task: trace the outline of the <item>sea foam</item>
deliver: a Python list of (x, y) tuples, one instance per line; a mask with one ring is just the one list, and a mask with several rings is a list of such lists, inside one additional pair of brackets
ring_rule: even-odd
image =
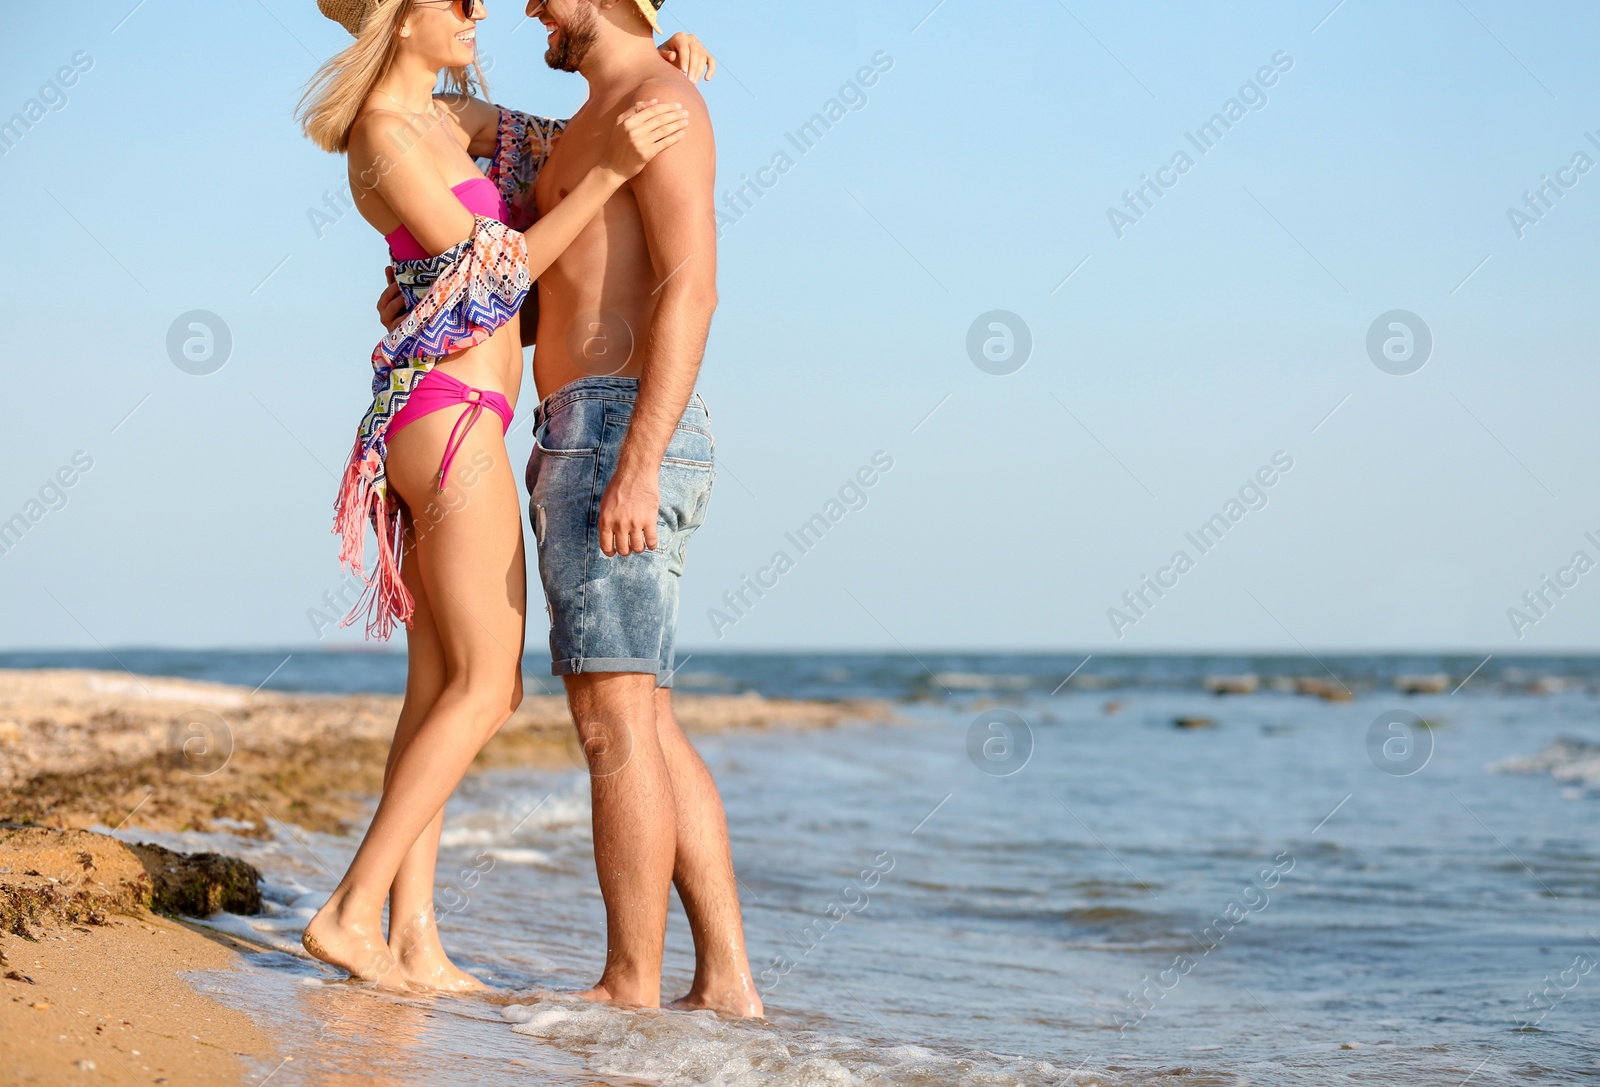
[(1516, 773), (1529, 774), (1550, 773), (1554, 780), (1563, 784), (1593, 791), (1600, 791), (1600, 744), (1564, 737), (1556, 740), (1534, 755), (1507, 758), (1491, 764), (1486, 768), (1493, 773)]
[(590, 1070), (598, 1074), (632, 1077), (665, 1087), (947, 1087), (958, 1084), (979, 1087), (1036, 1087), (1101, 1082), (1046, 1062), (987, 1053), (948, 1055), (917, 1045), (880, 1045), (841, 1035), (789, 1030), (764, 1022), (726, 1020), (709, 1011), (626, 1010), (606, 1005), (559, 999), (501, 1009), (514, 1031), (587, 1055)]

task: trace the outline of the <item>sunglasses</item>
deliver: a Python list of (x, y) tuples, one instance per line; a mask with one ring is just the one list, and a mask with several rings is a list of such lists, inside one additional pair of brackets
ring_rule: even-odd
[(414, 6), (433, 6), (441, 3), (456, 9), (463, 19), (472, 19), (479, 6), (480, 0), (414, 0)]

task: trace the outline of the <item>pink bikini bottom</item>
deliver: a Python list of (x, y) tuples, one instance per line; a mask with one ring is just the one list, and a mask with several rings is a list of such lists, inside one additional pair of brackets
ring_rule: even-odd
[(513, 421), (513, 410), (505, 396), (498, 392), (473, 388), (441, 370), (435, 369), (424, 375), (413, 389), (405, 405), (391, 420), (387, 429), (387, 439), (391, 440), (406, 426), (434, 412), (463, 404), (471, 405), (458, 419), (447, 442), (438, 474), (438, 490), (444, 490), (452, 462), (486, 407), (501, 417), (504, 431), (508, 433)]

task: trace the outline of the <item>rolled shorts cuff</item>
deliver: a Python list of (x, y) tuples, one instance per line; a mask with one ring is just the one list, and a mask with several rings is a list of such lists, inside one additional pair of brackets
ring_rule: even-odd
[(673, 675), (661, 672), (661, 662), (654, 658), (591, 658), (570, 658), (552, 662), (551, 673), (556, 676), (598, 673), (636, 673), (656, 676), (658, 687), (671, 687)]

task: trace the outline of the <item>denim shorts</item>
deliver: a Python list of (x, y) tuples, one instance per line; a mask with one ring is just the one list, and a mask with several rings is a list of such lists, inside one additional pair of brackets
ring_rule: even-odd
[(698, 393), (692, 397), (670, 441), (659, 475), (658, 546), (654, 551), (607, 557), (599, 548), (599, 509), (630, 423), (639, 384), (635, 378), (587, 377), (566, 384), (538, 407), (535, 418), (535, 445), (526, 476), (539, 569), (549, 614), (552, 674), (647, 673), (655, 675), (659, 687), (671, 687), (674, 668), (674, 635), (687, 543), (704, 519), (714, 479), (714, 444), (706, 408)]

